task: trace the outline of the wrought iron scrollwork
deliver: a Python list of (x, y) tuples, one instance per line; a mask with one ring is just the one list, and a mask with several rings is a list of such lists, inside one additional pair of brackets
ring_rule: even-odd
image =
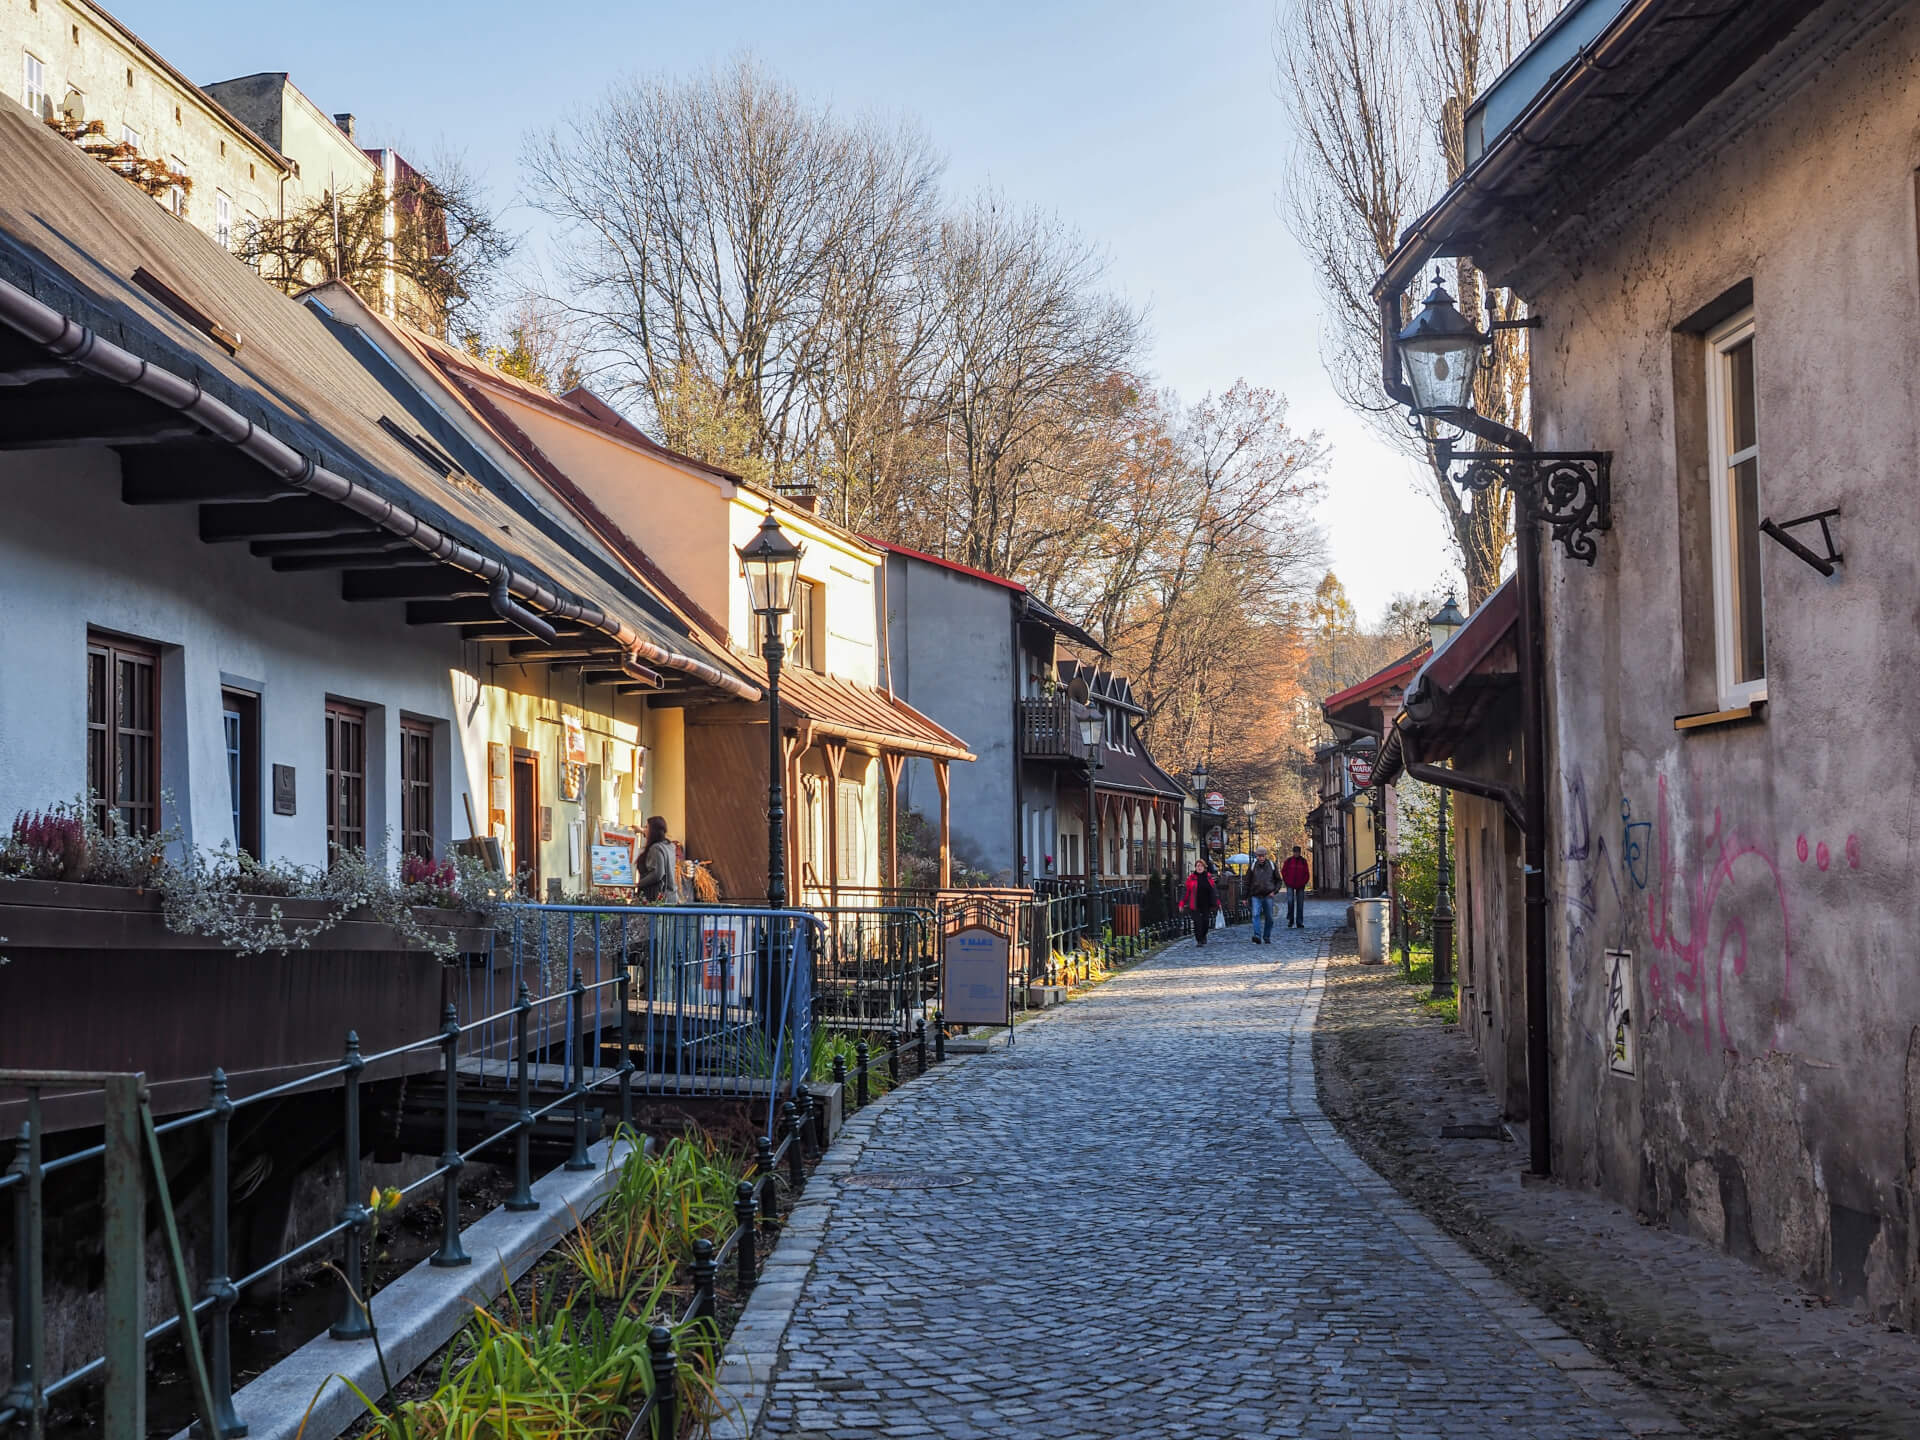
[(1480, 494), (1499, 484), (1530, 499), (1536, 517), (1549, 525), (1552, 536), (1568, 557), (1592, 565), (1597, 557), (1596, 535), (1611, 529), (1610, 452), (1475, 452), (1459, 458), (1464, 469), (1449, 474), (1451, 481), (1469, 493)]

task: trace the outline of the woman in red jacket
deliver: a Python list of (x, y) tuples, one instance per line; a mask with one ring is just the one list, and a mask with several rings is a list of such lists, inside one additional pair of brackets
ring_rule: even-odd
[(1196, 860), (1191, 874), (1187, 877), (1179, 909), (1191, 915), (1196, 945), (1206, 945), (1214, 914), (1218, 907), (1218, 894), (1214, 882), (1203, 861)]

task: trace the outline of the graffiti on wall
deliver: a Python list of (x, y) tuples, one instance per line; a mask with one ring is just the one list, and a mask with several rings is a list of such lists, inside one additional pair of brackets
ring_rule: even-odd
[[(1683, 864), (1675, 842), (1666, 777), (1659, 778), (1655, 826), (1656, 868), (1647, 908), (1651, 951), (1666, 962), (1651, 959), (1647, 969), (1649, 1002), (1660, 1017), (1698, 1038), (1705, 1047), (1734, 1048), (1734, 1037), (1729, 1026), (1730, 998), (1740, 1000), (1744, 1013), (1764, 1015), (1772, 1022), (1766, 1048), (1779, 1048), (1791, 1008), (1791, 912), (1778, 867), (1766, 847), (1728, 826), (1718, 805), (1712, 808), (1710, 825), (1694, 820), (1686, 826), (1695, 839), (1693, 858)], [(1757, 929), (1768, 938), (1764, 951), (1756, 952), (1751, 940)], [(1745, 904), (1734, 904), (1731, 885)], [(1759, 1037), (1742, 1036), (1749, 1045)]]

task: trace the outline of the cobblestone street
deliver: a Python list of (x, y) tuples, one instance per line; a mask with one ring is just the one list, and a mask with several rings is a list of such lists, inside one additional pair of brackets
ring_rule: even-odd
[(1272, 948), (1253, 946), (1244, 927), (1218, 933), (1204, 951), (1185, 941), (1020, 1033), (1012, 1049), (952, 1062), (856, 1117), (807, 1193), (824, 1226), (784, 1339), (758, 1434), (766, 1436), (1125, 1437), (1597, 1437), (1680, 1432), (1672, 1420), (1409, 1207), (1348, 1150), (1316, 1105), (1310, 1039), (1334, 905), (1311, 905), (1307, 930), (1276, 930)]

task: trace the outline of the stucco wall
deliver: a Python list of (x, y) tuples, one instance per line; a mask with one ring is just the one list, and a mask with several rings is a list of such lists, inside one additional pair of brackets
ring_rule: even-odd
[[(977, 758), (973, 763), (951, 766), (950, 835), (955, 856), (991, 874), (1017, 875), (1013, 721), (1012, 595), (1005, 587), (896, 554), (887, 560), (889, 646), (896, 694), (965, 741)], [(939, 797), (930, 763), (911, 760), (902, 772), (903, 803), (937, 821)], [(1051, 803), (1051, 794), (1028, 797), (1028, 803)]]
[[(1557, 557), (1546, 562), (1554, 794), (1550, 856), (1556, 1154), (1562, 1170), (1674, 1224), (1836, 1294), (1912, 1320), (1916, 1302), (1912, 1157), (1920, 1151), (1920, 976), (1913, 960), (1916, 732), (1905, 723), (1916, 661), (1915, 371), (1920, 337), (1915, 210), (1920, 134), (1920, 41), (1910, 9), (1830, 62), (1795, 93), (1768, 91), (1765, 112), (1734, 116), (1762, 86), (1712, 108), (1570, 232), (1513, 278), (1547, 322), (1533, 342), (1537, 444), (1614, 450), (1614, 522), (1594, 571)], [(1757, 322), (1761, 513), (1781, 519), (1838, 505), (1843, 568), (1828, 581), (1770, 541), (1760, 543), (1769, 698), (1761, 720), (1676, 733), (1674, 717), (1711, 707), (1711, 628), (1700, 623), (1706, 500), (1699, 342), (1675, 328), (1743, 281), (1751, 281)], [(1608, 949), (1631, 952), (1637, 1076), (1608, 1073)]]

